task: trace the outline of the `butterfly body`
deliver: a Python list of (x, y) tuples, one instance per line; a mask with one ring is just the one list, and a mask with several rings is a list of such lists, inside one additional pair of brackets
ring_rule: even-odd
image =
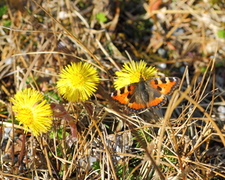
[(178, 86), (180, 82), (180, 79), (176, 77), (166, 77), (162, 78), (147, 79), (146, 81), (142, 80), (140, 82), (131, 84), (120, 89), (111, 94), (112, 98), (121, 104), (125, 105), (132, 111), (137, 111), (135, 112), (141, 111), (147, 108), (157, 108), (165, 104), (167, 100), (166, 96), (164, 95), (170, 95)]

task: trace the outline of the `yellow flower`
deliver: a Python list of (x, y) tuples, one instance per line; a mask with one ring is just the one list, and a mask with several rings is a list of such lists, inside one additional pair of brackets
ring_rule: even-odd
[(118, 71), (114, 74), (116, 74), (114, 85), (116, 89), (119, 89), (130, 84), (138, 82), (142, 79), (145, 80), (152, 78), (157, 78), (157, 72), (155, 69), (155, 67), (149, 66), (151, 67), (147, 67), (147, 63), (141, 60), (142, 61), (138, 62), (132, 61), (124, 64), (122, 70), (122, 72)]
[(69, 101), (75, 102), (84, 101), (88, 99), (91, 95), (93, 95), (97, 88), (97, 86), (99, 82), (99, 78), (96, 69), (95, 69), (89, 64), (81, 62), (77, 62), (79, 63), (72, 63), (63, 69), (60, 74), (60, 78), (57, 83), (58, 92), (66, 99)]
[(15, 116), (17, 120), (18, 120), (20, 125), (23, 124), (25, 131), (29, 131), (33, 132), (34, 136), (36, 136), (43, 132), (47, 132), (47, 130), (51, 127), (52, 121), (52, 111), (50, 105), (46, 103), (46, 100), (43, 100), (44, 96), (39, 92), (35, 90), (29, 88), (21, 91), (18, 91), (14, 97), (15, 98), (11, 98), (11, 100), (13, 104), (12, 108), (15, 113)]

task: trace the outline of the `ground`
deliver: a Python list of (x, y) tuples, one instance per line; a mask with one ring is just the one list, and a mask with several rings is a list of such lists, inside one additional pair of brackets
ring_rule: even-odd
[[(118, 1), (103, 0), (57, 1), (11, 0), (5, 2), (1, 0), (0, 13), (1, 22), (0, 96), (1, 140), (2, 153), (0, 175), (2, 179), (109, 179), (125, 179), (130, 180), (143, 179), (225, 179), (224, 161), (225, 133), (224, 129), (225, 113), (224, 95), (225, 83), (225, 6), (222, 1), (212, 0), (197, 1), (155, 0), (146, 1), (134, 0)], [(176, 77), (180, 79), (179, 85), (164, 106), (155, 109), (150, 108), (142, 112), (129, 111), (125, 105), (120, 105), (110, 97), (111, 93), (115, 91), (114, 83), (116, 79), (116, 72), (122, 70), (124, 64), (133, 61), (138, 63), (142, 60), (148, 65), (156, 68), (158, 77)], [(35, 137), (32, 129), (24, 132), (24, 126), (19, 124), (11, 99), (17, 92), (27, 88), (34, 89), (43, 94), (53, 113), (52, 118), (52, 127), (46, 132)], [(99, 78), (99, 82), (94, 93), (88, 99), (75, 102), (66, 99), (59, 93), (57, 84), (63, 68), (72, 63), (82, 62), (90, 64), (96, 71)]]

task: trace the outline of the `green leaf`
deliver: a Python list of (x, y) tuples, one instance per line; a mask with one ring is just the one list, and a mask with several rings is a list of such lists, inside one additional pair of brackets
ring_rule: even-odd
[(96, 13), (96, 18), (98, 21), (103, 23), (107, 21), (106, 15), (103, 13), (98, 13), (97, 15)]
[[(63, 131), (62, 127), (58, 127), (57, 132), (57, 136), (59, 140), (63, 140)], [(54, 137), (54, 133), (52, 130), (49, 135), (49, 136), (52, 140)], [(65, 136), (69, 136), (69, 133), (68, 132), (64, 132), (66, 133)]]
[(5, 20), (3, 23), (4, 26), (9, 27), (11, 26), (11, 20)]
[(58, 101), (62, 101), (62, 100), (58, 94), (53, 91), (47, 91), (49, 92), (45, 92), (44, 97), (45, 95), (45, 99), (48, 101), (51, 101), (53, 99)]
[(100, 168), (101, 168), (100, 165), (100, 161), (96, 161), (92, 163), (94, 164), (92, 166), (94, 170), (99, 170), (98, 172), (100, 172)]
[(8, 9), (8, 8), (5, 4), (4, 6), (0, 6), (0, 17), (2, 17), (5, 13), (6, 15), (6, 13)]
[(218, 30), (217, 33), (218, 37), (221, 38), (225, 38), (225, 30)]

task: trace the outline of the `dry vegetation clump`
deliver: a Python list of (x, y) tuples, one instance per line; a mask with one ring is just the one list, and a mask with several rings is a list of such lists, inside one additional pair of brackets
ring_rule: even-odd
[[(0, 4), (1, 31), (0, 87), (1, 149), (1, 166), (0, 175), (1, 179), (121, 179), (125, 180), (166, 179), (225, 179), (225, 132), (224, 128), (225, 114), (224, 94), (225, 84), (225, 6), (223, 2), (215, 0), (193, 1), (186, 0), (180, 1), (170, 0), (130, 1), (88, 0), (72, 1), (10, 0)], [(148, 64), (157, 68), (160, 76), (180, 77), (181, 81), (179, 89), (175, 91), (166, 105), (159, 109), (152, 109), (139, 113), (130, 112), (124, 107), (117, 104), (111, 99), (110, 94), (115, 90), (113, 85), (115, 72), (120, 71), (124, 63), (132, 60), (136, 61), (143, 60)], [(11, 98), (19, 91), (29, 87), (42, 93), (49, 104), (53, 113), (52, 126), (46, 133), (36, 135), (31, 132), (35, 127), (27, 129), (20, 125), (13, 110)], [(57, 85), (60, 71), (71, 62), (76, 63), (81, 62), (91, 64), (97, 71), (100, 81), (96, 87), (97, 91), (86, 101), (71, 102), (64, 99), (57, 91)], [(39, 99), (31, 110), (41, 101)]]

